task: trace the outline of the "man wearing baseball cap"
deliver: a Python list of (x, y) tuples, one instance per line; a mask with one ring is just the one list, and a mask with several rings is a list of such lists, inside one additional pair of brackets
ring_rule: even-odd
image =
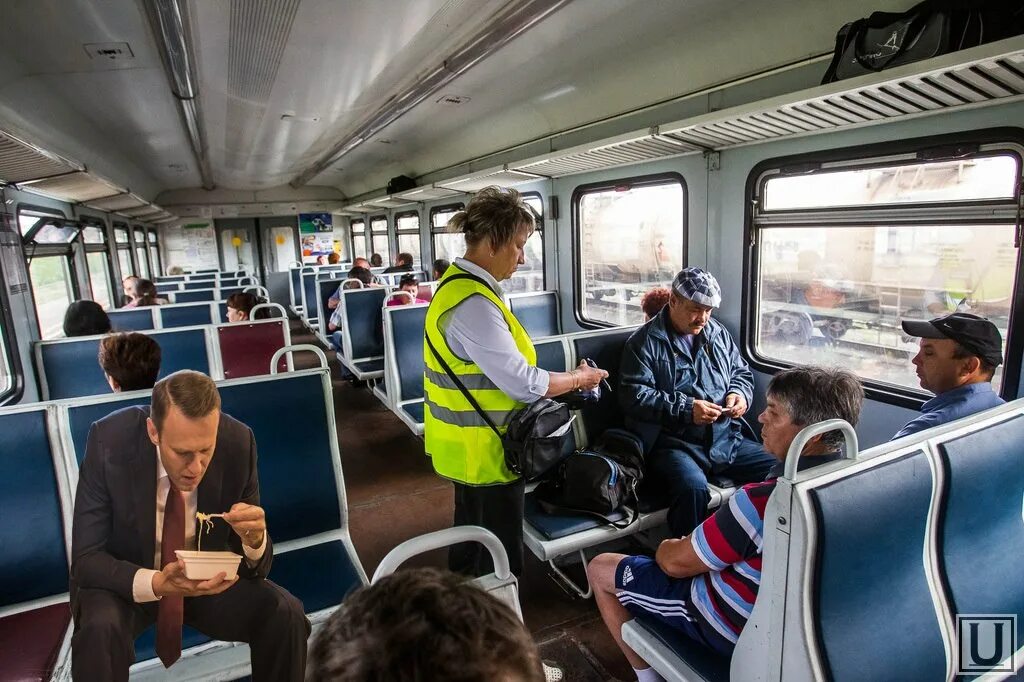
[(710, 315), (722, 300), (720, 285), (710, 273), (693, 266), (680, 271), (673, 281), (668, 305), (629, 337), (622, 353), (620, 399), (628, 427), (644, 440), (647, 465), (645, 482), (663, 488), (669, 499), (668, 523), (673, 536), (687, 535), (707, 517), (710, 496), (707, 488), (708, 476), (726, 477), (737, 483), (763, 481), (776, 460), (754, 439), (744, 435), (742, 417), (753, 399), (753, 375), (728, 330)]
[(913, 361), (922, 387), (934, 393), (935, 397), (924, 403), (921, 408), (921, 415), (910, 422), (894, 436), (895, 440), (1005, 403), (994, 391), (991, 383), (996, 367), (1002, 363), (1002, 338), (996, 326), (990, 320), (968, 313), (956, 312), (945, 316), (927, 321), (904, 320), (901, 327), (907, 334), (920, 338), (920, 349)]

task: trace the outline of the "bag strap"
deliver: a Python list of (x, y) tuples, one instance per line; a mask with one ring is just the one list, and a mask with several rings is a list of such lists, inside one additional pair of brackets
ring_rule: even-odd
[[(497, 436), (500, 440), (502, 436), (493, 420), (482, 408), (448, 364), (442, 357), (432, 342), (429, 333), (425, 332), (425, 340), (433, 355), (445, 371), (448, 376)], [(492, 289), (481, 277), (466, 273), (454, 275), (442, 281), (436, 290), (434, 296), (448, 282), (458, 279), (470, 279), (478, 282), (489, 289)]]

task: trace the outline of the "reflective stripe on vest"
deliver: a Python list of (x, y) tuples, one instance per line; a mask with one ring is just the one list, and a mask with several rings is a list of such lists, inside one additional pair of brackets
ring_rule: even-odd
[[(503, 447), (499, 438), (454, 383), (424, 341), (424, 436), (426, 452), (430, 455), (436, 472), (445, 477), (465, 484), (484, 485), (510, 482), (518, 477), (505, 467)], [(427, 311), (425, 330), (440, 355), (478, 403), (503, 433), (511, 413), (524, 406), (499, 389), (482, 371), (478, 365), (459, 358), (451, 350), (439, 329), (439, 322), (444, 315), (470, 296), (483, 295), (498, 307), (510, 329), (517, 347), (531, 366), (536, 366), (536, 352), (527, 332), (492, 289), (474, 279), (456, 276), (468, 274), (456, 266), (451, 266), (442, 279)]]

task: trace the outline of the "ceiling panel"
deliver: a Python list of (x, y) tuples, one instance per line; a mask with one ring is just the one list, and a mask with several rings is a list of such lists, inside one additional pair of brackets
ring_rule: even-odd
[(86, 172), (78, 172), (23, 184), (21, 188), (70, 202), (83, 202), (102, 197), (107, 197), (119, 193), (121, 189)]

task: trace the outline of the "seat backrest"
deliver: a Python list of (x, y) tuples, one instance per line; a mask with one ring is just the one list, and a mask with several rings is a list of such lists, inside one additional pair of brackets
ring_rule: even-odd
[(64, 594), (68, 592), (68, 566), (60, 479), (56, 473), (48, 430), (49, 411), (43, 406), (35, 406), (29, 409), (19, 408), (0, 410), (0, 546), (0, 608), (41, 598)]
[(389, 320), (389, 332), (394, 351), (395, 369), (388, 383), (389, 387), (394, 383), (399, 389), (395, 397), (397, 402), (422, 399), (424, 395), (423, 384), (424, 362), (423, 355), (425, 318), (429, 306), (421, 304), (389, 307), (385, 311)]
[[(108, 393), (110, 389), (103, 372), (98, 363), (98, 348), (102, 335), (37, 342), (35, 346), (36, 365), (44, 400), (80, 397)], [(191, 369), (209, 374), (210, 368), (206, 329), (201, 326), (168, 330), (155, 330), (148, 333), (161, 347), (161, 359), (160, 378), (182, 369)]]
[(537, 338), (561, 334), (557, 292), (551, 291), (538, 292), (512, 295), (508, 297), (511, 311), (532, 337)]
[(315, 312), (320, 325), (320, 333), (326, 337), (329, 333), (327, 326), (334, 311), (328, 307), (328, 301), (344, 280), (346, 278), (332, 278), (320, 279), (316, 282), (317, 290), (316, 304), (317, 308)]
[[(276, 351), (291, 343), (287, 320), (278, 319), (223, 324), (216, 327), (217, 337), (225, 379), (231, 379), (269, 374), (272, 357)], [(278, 371), (287, 371), (287, 360), (283, 356), (278, 363)]]
[(216, 317), (216, 308), (209, 302), (201, 302), (197, 303), (172, 304), (155, 307), (155, 309), (160, 318), (162, 328), (170, 328), (214, 324), (220, 321)]
[(537, 366), (550, 372), (563, 372), (567, 371), (566, 346), (562, 338), (554, 338), (535, 342), (534, 345), (537, 355)]
[(240, 278), (234, 277), (229, 277), (227, 278), (223, 278), (219, 280), (218, 285), (221, 289), (228, 288), (232, 288), (236, 287), (241, 286)]
[(154, 310), (155, 306), (147, 306), (139, 308), (124, 308), (107, 311), (111, 324), (112, 330), (118, 332), (151, 330), (156, 328)]
[(1014, 650), (1019, 651), (1024, 644), (1024, 582), (1021, 561), (1024, 556), (1024, 524), (1022, 520), (1022, 492), (1024, 488), (1024, 414), (1017, 413), (1008, 419), (939, 443), (937, 450), (944, 469), (944, 502), (941, 514), (940, 540), (942, 568), (953, 614), (1016, 614), (1018, 623)]
[(208, 301), (213, 301), (218, 300), (218, 290), (213, 288), (202, 288), (204, 289), (175, 292), (169, 294), (172, 303), (182, 303)]
[(301, 297), (300, 293), (301, 285), (301, 275), (303, 268), (299, 266), (289, 268), (289, 296), (291, 305), (296, 306), (301, 304)]
[(382, 306), (388, 291), (383, 286), (343, 291), (341, 293), (343, 343), (345, 356), (353, 360), (379, 358), (383, 356), (383, 321)]
[(606, 428), (621, 427), (623, 423), (623, 415), (619, 406), (617, 392), (619, 388), (620, 377), (619, 373), (623, 348), (626, 341), (637, 328), (628, 327), (571, 336), (571, 367), (576, 367), (583, 358), (591, 358), (600, 368), (609, 372), (608, 382), (615, 392), (602, 391), (601, 399), (596, 403), (587, 403), (581, 410), (582, 423), (588, 442), (593, 442)]
[(187, 280), (187, 276), (183, 275), (176, 275), (174, 276), (160, 276), (153, 279), (154, 283), (174, 283), (183, 282)]
[[(261, 503), (266, 512), (269, 531), (276, 544), (342, 528), (344, 489), (340, 488), (340, 458), (338, 454), (330, 376), (326, 370), (311, 370), (219, 384), (223, 411), (249, 426), (253, 431), (257, 445)], [(303, 424), (314, 424), (317, 428), (303, 428)], [(301, 438), (301, 448), (296, 445), (296, 438)]]
[(151, 391), (147, 390), (128, 392), (63, 401), (57, 405), (66, 415), (62, 420), (65, 442), (71, 445), (75, 461), (80, 466), (85, 456), (89, 432), (93, 423), (120, 409), (141, 405), (148, 406), (151, 401)]
[(159, 282), (155, 284), (158, 294), (163, 294), (178, 291), (182, 289), (180, 282)]
[[(875, 465), (855, 468), (851, 474), (808, 488), (812, 536), (806, 561), (811, 589), (812, 637), (817, 641), (825, 678), (839, 680), (888, 679), (946, 679), (946, 653), (943, 633), (936, 611), (939, 587), (931, 582), (923, 556), (930, 543), (930, 514), (933, 501), (933, 477), (926, 452), (919, 448)], [(787, 599), (787, 609), (801, 604), (799, 587)]]
[(316, 321), (316, 290), (317, 272), (302, 273), (302, 301), (305, 319), (313, 321)]
[(436, 290), (437, 282), (423, 282), (421, 281), (418, 288), (417, 298), (427, 302), (431, 301), (435, 290)]
[(223, 287), (218, 290), (219, 298), (216, 300), (225, 300), (237, 293), (243, 293), (247, 285), (238, 285), (233, 287)]
[(185, 291), (208, 289), (216, 286), (215, 281), (203, 280), (199, 280), (197, 281), (189, 281), (184, 284)]

